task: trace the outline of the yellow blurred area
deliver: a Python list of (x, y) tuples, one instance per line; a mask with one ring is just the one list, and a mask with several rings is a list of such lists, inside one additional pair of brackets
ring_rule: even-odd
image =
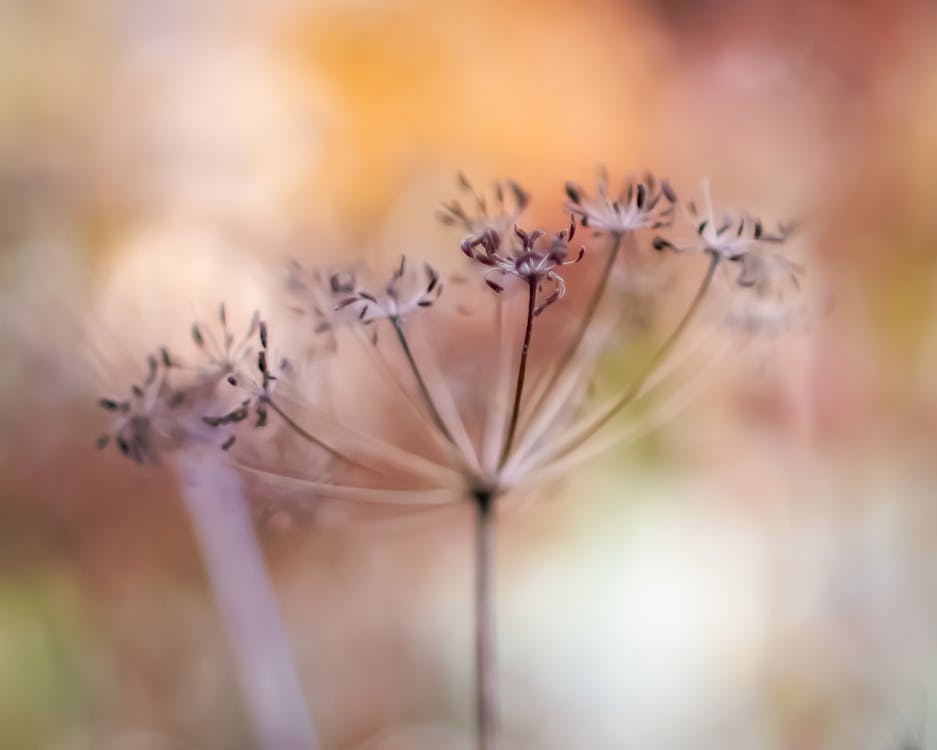
[[(433, 220), (461, 168), (480, 184), (511, 176), (532, 192), (531, 222), (559, 228), (565, 179), (589, 183), (601, 162), (615, 179), (653, 168), (688, 196), (707, 175), (720, 204), (799, 224), (794, 248), (804, 272), (807, 323), (720, 358), (692, 403), (663, 428), (580, 469), (505, 513), (497, 539), (504, 744), (508, 748), (788, 750), (884, 750), (935, 747), (937, 668), (937, 467), (937, 13), (932, 2), (684, 1), (655, 2), (322, 0), (114, 2), (8, 0), (0, 15), (0, 749), (255, 748), (199, 553), (170, 471), (137, 467), (93, 446), (106, 421), (94, 401), (141, 375), (145, 355), (161, 344), (184, 345), (193, 319), (209, 317), (223, 299), (240, 325), (254, 308), (285, 316), (276, 284), (288, 259), (339, 264), (411, 254), (452, 270), (460, 258), (457, 239)], [(470, 515), (467, 509), (331, 527), (262, 495), (257, 500), (260, 534), (306, 697), (326, 750), (470, 747)], [(609, 357), (609, 379), (630, 362)]]

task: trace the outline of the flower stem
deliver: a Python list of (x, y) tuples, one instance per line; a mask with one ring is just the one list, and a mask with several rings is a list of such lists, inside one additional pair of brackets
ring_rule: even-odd
[(547, 396), (552, 390), (574, 357), (579, 348), (603, 298), (616, 260), (620, 250), (622, 239), (622, 233), (614, 233), (613, 242), (607, 254), (606, 261), (598, 281), (581, 319), (577, 330), (567, 347), (559, 359), (551, 376), (546, 385), (542, 387), (533, 407), (532, 413), (538, 410)]
[(310, 717), (287, 637), (279, 617), (272, 589), (254, 533), (249, 509), (239, 476), (220, 459), (220, 450), (201, 452), (180, 451), (174, 465), (184, 500), (198, 540), (226, 638), (234, 660), (237, 676), (261, 750), (314, 750), (318, 746), (316, 733)]
[(305, 429), (294, 420), (268, 395), (263, 397), (263, 402), (277, 413), (290, 428), (298, 435), (307, 441), (320, 447), (335, 457), (358, 467), (372, 470), (372, 467), (365, 464), (349, 456), (328, 444)]
[(511, 417), (506, 438), (499, 461), (499, 469), (503, 467), (510, 453), (517, 427), (526, 372), (526, 368), (533, 327), (538, 280), (532, 276), (529, 280), (529, 294), (525, 333), (522, 349)]
[(564, 456), (578, 447), (610, 421), (618, 412), (634, 400), (661, 363), (675, 347), (695, 315), (707, 293), (720, 261), (720, 255), (711, 252), (709, 267), (694, 297), (678, 324), (630, 386), (620, 397), (560, 449), (552, 454), (549, 460)]
[(418, 367), (406, 337), (399, 319), (391, 316), (390, 321), (397, 335), (398, 340), (419, 388), (421, 394), (430, 412), (431, 417), (435, 425), (450, 443), (455, 444), (455, 440), (446, 426), (434, 403), (424, 379)]
[(498, 721), (495, 641), (496, 637), (493, 575), (494, 549), (494, 495), (491, 491), (479, 490), (474, 497), (476, 509), (475, 542), (475, 681), (476, 730), (478, 750), (497, 750)]

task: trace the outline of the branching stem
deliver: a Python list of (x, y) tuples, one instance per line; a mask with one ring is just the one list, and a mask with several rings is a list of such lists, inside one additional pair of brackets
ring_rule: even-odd
[(712, 251), (708, 269), (693, 299), (675, 328), (625, 392), (613, 403), (560, 449), (551, 455), (550, 460), (564, 456), (581, 445), (605, 425), (622, 409), (635, 399), (661, 363), (673, 350), (697, 312), (709, 289), (720, 261), (720, 256)]

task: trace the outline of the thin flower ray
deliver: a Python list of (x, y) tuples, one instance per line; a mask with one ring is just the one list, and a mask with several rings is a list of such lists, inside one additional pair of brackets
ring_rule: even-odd
[(516, 346), (508, 330), (510, 321), (505, 309), (505, 299), (499, 296), (495, 302), (494, 311), (494, 325), (497, 337), (496, 375), (492, 398), (488, 400), (482, 442), (482, 461), (485, 472), (492, 477), (497, 473), (497, 464), (506, 429), (510, 402), (511, 377)]
[(459, 496), (450, 488), (422, 489), (377, 488), (346, 485), (314, 480), (271, 471), (240, 463), (234, 463), (233, 466), (244, 473), (265, 483), (283, 489), (315, 494), (332, 499), (383, 505), (441, 505), (454, 503)]
[(442, 431), (438, 429), (431, 416), (427, 411), (425, 403), (414, 394), (411, 387), (404, 383), (400, 371), (389, 362), (385, 351), (368, 339), (361, 327), (352, 327), (354, 337), (370, 360), (385, 376), (384, 381), (392, 384), (395, 390), (411, 408), (413, 413), (428, 430), (427, 431), (434, 443), (459, 466), (471, 466), (471, 460), (465, 455), (464, 450), (448, 439)]
[(434, 353), (434, 348), (427, 343), (421, 332), (418, 328), (416, 338), (421, 356), (422, 368), (430, 394), (439, 411), (440, 416), (453, 438), (455, 445), (459, 450), (465, 463), (470, 471), (478, 474), (481, 469), (478, 454), (473, 443), (445, 375), (442, 371)]
[[(722, 357), (732, 349), (731, 344), (724, 344), (718, 354), (708, 360), (692, 379), (684, 382), (681, 387), (648, 414), (604, 435), (599, 436), (559, 458), (549, 458), (533, 455), (528, 457), (523, 464), (515, 470), (522, 479), (516, 487), (521, 488), (560, 478), (587, 462), (614, 448), (618, 448), (636, 442), (671, 421), (692, 404), (710, 387), (710, 378), (722, 365)], [(642, 396), (650, 392), (650, 387)]]
[(415, 478), (445, 483), (462, 476), (457, 470), (377, 437), (343, 425), (312, 405), (302, 404), (303, 415), (308, 417), (308, 431), (337, 450), (343, 456), (348, 456), (357, 464), (374, 471), (389, 471), (393, 473), (402, 473), (402, 478)]

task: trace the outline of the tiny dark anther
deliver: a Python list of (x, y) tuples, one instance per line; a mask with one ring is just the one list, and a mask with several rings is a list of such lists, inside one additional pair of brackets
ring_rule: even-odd
[(229, 375), (226, 379), (229, 384), (233, 386), (237, 386), (237, 380), (235, 376), (233, 375)]
[(143, 391), (138, 385), (133, 385), (131, 388), (133, 395), (139, 398), (143, 398)]
[(376, 304), (378, 303), (378, 299), (372, 294), (368, 292), (364, 291), (360, 291), (358, 294), (360, 298), (364, 299)]
[(647, 187), (642, 183), (638, 183), (636, 190), (636, 206), (640, 209), (644, 208), (645, 201), (647, 194)]
[(571, 214), (570, 217), (570, 225), (569, 227), (567, 241), (570, 242), (572, 241), (575, 235), (576, 228), (575, 215)]
[(204, 346), (204, 340), (201, 333), (200, 329), (197, 323), (192, 325), (191, 335), (195, 343), (198, 347), (203, 348)]
[(266, 322), (261, 321), (259, 325), (259, 334), (262, 347), (266, 349), (268, 345), (267, 334), (267, 329)]
[(360, 311), (357, 316), (359, 320), (364, 320), (368, 310), (367, 304), (363, 305)]
[(124, 456), (129, 457), (131, 452), (129, 442), (125, 438), (118, 436), (116, 439), (116, 441), (120, 451)]
[(491, 280), (486, 279), (486, 284), (496, 292), (500, 293), (503, 292), (504, 288), (503, 286)]
[(471, 184), (465, 174), (461, 170), (457, 174), (457, 182), (460, 188), (464, 190), (471, 190)]
[(754, 239), (761, 239), (763, 231), (763, 227), (760, 221), (756, 220), (754, 224)]
[(582, 200), (581, 193), (574, 184), (570, 182), (566, 182), (565, 189), (566, 194), (573, 203), (580, 206)]
[(254, 426), (260, 428), (266, 426), (267, 422), (268, 415), (266, 409), (262, 407), (258, 407), (256, 411), (257, 417), (256, 421)]
[(697, 228), (697, 232), (698, 234), (702, 234), (708, 224), (708, 220), (704, 220), (698, 224)]
[(677, 201), (676, 195), (673, 189), (667, 180), (662, 180), (660, 187), (661, 191), (668, 201), (672, 203), (676, 203)]
[(406, 264), (406, 256), (402, 255), (400, 260), (399, 265), (394, 275), (399, 278), (403, 276), (405, 272)]
[(103, 408), (109, 411), (116, 411), (120, 408), (120, 404), (112, 399), (108, 399), (104, 398), (99, 400), (99, 405)]
[(172, 361), (168, 349), (165, 347), (161, 347), (160, 351), (163, 365), (168, 368), (172, 366)]
[(110, 435), (104, 434), (97, 438), (96, 443), (96, 448), (100, 450), (104, 448), (109, 444), (110, 440)]
[(267, 365), (266, 352), (262, 349), (258, 354), (258, 368), (261, 373), (267, 373)]
[(225, 421), (224, 417), (203, 416), (202, 421), (207, 425), (213, 427), (217, 427)]
[(237, 437), (231, 434), (221, 445), (221, 450), (227, 451), (234, 443)]

